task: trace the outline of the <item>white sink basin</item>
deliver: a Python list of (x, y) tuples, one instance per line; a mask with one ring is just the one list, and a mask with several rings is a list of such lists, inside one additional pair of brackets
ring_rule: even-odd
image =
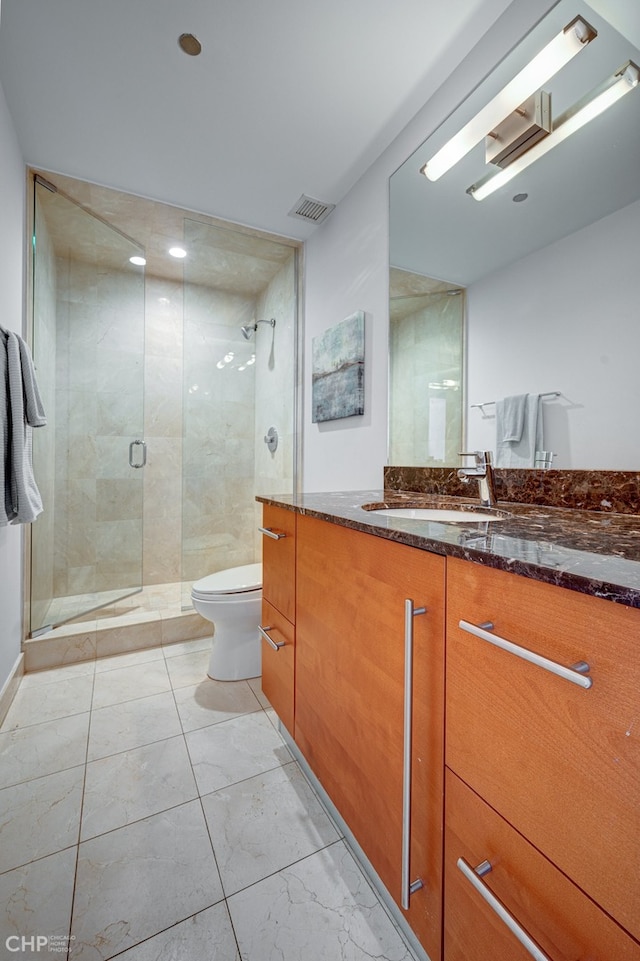
[(501, 520), (506, 516), (503, 512), (492, 513), (479, 510), (463, 510), (444, 508), (427, 508), (397, 507), (391, 508), (372, 509), (371, 513), (389, 517), (422, 521), (434, 521), (450, 523), (470, 523), (493, 522)]

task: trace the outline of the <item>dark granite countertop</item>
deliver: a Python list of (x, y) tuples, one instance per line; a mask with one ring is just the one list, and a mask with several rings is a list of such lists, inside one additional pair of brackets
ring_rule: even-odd
[[(496, 509), (508, 515), (497, 521), (473, 522), (473, 510), (480, 508), (477, 500), (405, 491), (379, 490), (258, 496), (257, 500), (442, 555), (457, 557), (612, 601), (640, 608), (640, 516), (635, 515), (499, 502)], [(460, 523), (393, 518), (362, 509), (364, 504), (391, 507), (404, 505), (469, 509), (471, 521)]]

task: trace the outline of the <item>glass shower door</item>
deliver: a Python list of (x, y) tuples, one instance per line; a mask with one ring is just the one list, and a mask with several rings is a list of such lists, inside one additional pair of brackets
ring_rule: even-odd
[(139, 245), (62, 194), (34, 180), (33, 293), (33, 355), (48, 422), (47, 427), (33, 432), (34, 473), (43, 499), (44, 512), (32, 526), (31, 555), (31, 636), (113, 602), (142, 589), (143, 466), (147, 456), (143, 438), (144, 388), (144, 269), (129, 259), (145, 255)]

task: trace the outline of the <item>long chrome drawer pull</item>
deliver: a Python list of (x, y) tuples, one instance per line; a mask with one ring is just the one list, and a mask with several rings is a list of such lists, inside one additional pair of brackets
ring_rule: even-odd
[(258, 629), (262, 637), (276, 652), (285, 646), (285, 642), (281, 641), (277, 642), (272, 639), (267, 632), (273, 629), (272, 627), (268, 627), (264, 628), (259, 625)]
[(491, 871), (491, 865), (489, 861), (484, 861), (474, 869), (463, 858), (459, 858), (456, 865), (471, 884), (522, 945), (536, 961), (550, 961), (549, 957), (526, 932), (502, 903), (482, 880), (483, 876)]
[(493, 625), (489, 622), (481, 625), (476, 625), (461, 619), (458, 626), (463, 630), (500, 648), (567, 680), (585, 689), (590, 689), (594, 681), (586, 673), (590, 670), (589, 665), (582, 661), (570, 667), (566, 667), (490, 632)]
[(283, 532), (275, 532), (269, 528), (259, 527), (258, 530), (263, 534), (273, 539), (279, 540), (285, 538), (287, 535)]
[(412, 742), (413, 646), (413, 617), (426, 613), (426, 607), (415, 607), (412, 599), (405, 599), (405, 653), (404, 690), (404, 740), (403, 787), (402, 847), (401, 882), (401, 907), (408, 911), (410, 895), (424, 886), (420, 878), (413, 882), (409, 881), (411, 829), (411, 776)]

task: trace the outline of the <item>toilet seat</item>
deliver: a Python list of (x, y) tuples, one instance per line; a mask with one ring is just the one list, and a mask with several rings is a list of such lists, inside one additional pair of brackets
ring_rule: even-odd
[(254, 563), (217, 572), (206, 576), (195, 582), (192, 587), (192, 597), (204, 600), (214, 596), (239, 594), (243, 594), (260, 591), (262, 587), (262, 563)]

